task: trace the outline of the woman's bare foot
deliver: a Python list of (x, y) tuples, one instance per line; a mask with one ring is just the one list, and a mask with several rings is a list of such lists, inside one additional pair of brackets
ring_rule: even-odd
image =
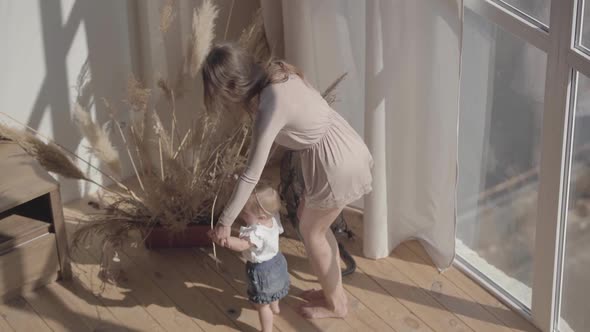
[(303, 291), (300, 295), (300, 297), (308, 301), (321, 300), (325, 300), (325, 296), (322, 290), (318, 290), (313, 288)]
[(342, 309), (336, 310), (332, 310), (327, 307), (327, 303), (324, 302), (324, 305), (310, 305), (312, 304), (303, 305), (299, 308), (300, 314), (304, 317), (308, 319), (334, 318), (344, 318), (347, 314), (347, 308), (345, 307)]
[(275, 302), (271, 302), (270, 306), (273, 313), (273, 314), (277, 315), (280, 314), (280, 310), (279, 301), (273, 301)]

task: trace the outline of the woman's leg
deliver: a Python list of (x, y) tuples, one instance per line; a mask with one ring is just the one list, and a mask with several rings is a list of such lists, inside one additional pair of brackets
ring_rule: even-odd
[(325, 300), (324, 292), (320, 289), (310, 288), (312, 289), (304, 290), (299, 296), (305, 300), (312, 302), (311, 301)]
[[(300, 296), (304, 299), (310, 302), (315, 303), (319, 302), (326, 301), (325, 295), (322, 289), (317, 289), (314, 288), (303, 291)], [(332, 231), (327, 231), (326, 235), (330, 243), (331, 247), (335, 246), (337, 251), (337, 257), (340, 257), (340, 255), (337, 241)], [(338, 259), (339, 264), (341, 259)]]
[(342, 285), (340, 263), (337, 243), (333, 235), (330, 230), (330, 227), (340, 213), (342, 209), (331, 209), (327, 210), (313, 209), (306, 208), (303, 202), (299, 210), (299, 219), (300, 223), (299, 227), (312, 268), (319, 280), (326, 300), (318, 302), (317, 305), (306, 306), (301, 308), (302, 314), (306, 317), (311, 318), (344, 317), (347, 313), (347, 299)]
[(263, 332), (269, 332), (273, 330), (273, 313), (269, 304), (255, 304), (256, 309), (258, 310), (259, 318), (261, 323), (262, 329)]

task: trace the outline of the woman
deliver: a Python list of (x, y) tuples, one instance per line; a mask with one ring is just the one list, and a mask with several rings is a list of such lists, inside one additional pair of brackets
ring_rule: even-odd
[(212, 48), (203, 66), (204, 95), (207, 108), (216, 104), (228, 109), (242, 108), (253, 115), (254, 121), (250, 153), (246, 169), (240, 178), (229, 201), (221, 215), (212, 238), (221, 246), (226, 245), (234, 221), (240, 212), (258, 181), (267, 161), (273, 142), (300, 152), (305, 189), (303, 201), (298, 210), (300, 232), (313, 270), (322, 286), (322, 291), (309, 290), (301, 294), (310, 302), (301, 307), (302, 316), (309, 318), (344, 317), (347, 313), (347, 300), (342, 284), (338, 247), (330, 226), (346, 205), (360, 198), (371, 190), (373, 160), (364, 142), (346, 121), (328, 105), (319, 93), (305, 82), (301, 73), (294, 67), (282, 61), (274, 61), (267, 65), (256, 64), (253, 58), (234, 44), (222, 44)]

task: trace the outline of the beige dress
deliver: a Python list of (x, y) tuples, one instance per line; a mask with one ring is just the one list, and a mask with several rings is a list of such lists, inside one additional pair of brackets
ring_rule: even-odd
[(306, 207), (320, 209), (341, 208), (357, 200), (371, 191), (373, 159), (362, 139), (346, 121), (337, 112), (333, 110), (316, 90), (312, 88), (296, 75), (291, 75), (289, 79), (285, 82), (270, 85), (262, 91), (258, 111), (254, 122), (250, 154), (247, 166), (220, 218), (219, 222), (225, 225), (231, 225), (239, 214), (258, 181), (266, 164), (273, 142), (290, 149), (300, 151), (302, 169), (305, 186), (304, 198)]

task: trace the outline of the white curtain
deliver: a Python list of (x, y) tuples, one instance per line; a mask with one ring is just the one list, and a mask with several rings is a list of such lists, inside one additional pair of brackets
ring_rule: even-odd
[(339, 90), (339, 102), (335, 107), (366, 140), (375, 160), (373, 191), (366, 199), (364, 205), (364, 253), (369, 258), (387, 257), (393, 249), (405, 240), (413, 238), (419, 239), (440, 269), (448, 267), (453, 261), (455, 250), (457, 143), (460, 59), (462, 28), (462, 0), (312, 0), (284, 1), (262, 0), (266, 26), (272, 47), (305, 72), (309, 80), (321, 91), (343, 72), (348, 72), (348, 76)]

